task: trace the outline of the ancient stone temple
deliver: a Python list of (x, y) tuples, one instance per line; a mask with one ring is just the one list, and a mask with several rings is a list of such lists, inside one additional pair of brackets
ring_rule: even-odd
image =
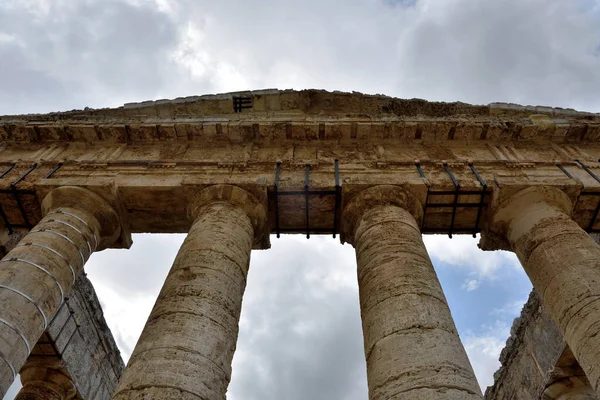
[[(600, 247), (590, 235), (600, 231), (600, 115), (565, 109), (497, 104), (482, 106), (397, 99), (384, 96), (318, 91), (267, 90), (134, 103), (118, 108), (0, 117), (0, 218), (5, 255), (0, 262), (0, 393), (4, 393), (19, 373), (24, 386), (18, 399), (224, 399), (230, 378), (241, 307), (252, 249), (268, 249), (271, 234), (334, 235), (355, 248), (370, 399), (483, 399), (422, 238), (422, 234), (480, 235), (483, 249), (515, 251), (536, 290), (515, 326), (493, 388), (488, 389), (486, 399), (595, 399), (600, 387)], [(85, 277), (84, 265), (94, 251), (131, 246), (131, 232), (187, 233), (128, 365), (124, 367), (91, 286)]]

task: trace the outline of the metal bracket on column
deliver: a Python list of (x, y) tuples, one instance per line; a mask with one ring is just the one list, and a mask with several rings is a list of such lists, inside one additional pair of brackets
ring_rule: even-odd
[[(591, 220), (586, 230), (589, 234), (590, 233), (594, 232), (593, 227), (600, 212), (600, 199), (594, 212)], [(583, 169), (593, 178), (600, 184), (600, 178), (595, 174), (584, 164), (578, 160), (574, 161)], [(600, 197), (600, 192), (582, 192), (579, 196), (589, 196)]]
[(310, 169), (310, 165), (306, 163), (305, 178), (304, 190), (305, 194), (305, 208), (306, 230), (306, 235), (307, 239), (310, 239), (309, 213), (309, 187)]
[(279, 161), (276, 166), (275, 179), (274, 185), (275, 205), (275, 216), (276, 230), (276, 234), (277, 238), (280, 238), (280, 232), (279, 209), (279, 180), (280, 174), (281, 164)]
[(423, 207), (423, 215), (421, 225), (421, 231), (423, 231), (428, 204), (430, 192), (430, 185), (426, 178), (419, 161), (415, 159), (415, 164), (422, 181), (423, 181), (427, 188), (427, 191), (425, 203)]
[(335, 173), (335, 198), (334, 215), (334, 219), (333, 238), (336, 239), (336, 234), (338, 230), (338, 215), (340, 206), (341, 198), (341, 189), (339, 177), (339, 163), (337, 158), (334, 163)]
[(460, 184), (455, 177), (449, 168), (448, 164), (443, 164), (445, 169), (451, 180), (455, 188), (454, 195), (454, 200), (452, 210), (451, 223), (449, 232), (448, 236), (452, 239), (453, 233), (456, 213), (459, 196)]
[(474, 164), (470, 163), (469, 166), (471, 170), (476, 177), (482, 188), (481, 192), (480, 201), (477, 213), (476, 221), (475, 226), (472, 234), (475, 238), (479, 228), (479, 224), (482, 212), (484, 205), (485, 197), (487, 194), (487, 184), (483, 178), (479, 174)]

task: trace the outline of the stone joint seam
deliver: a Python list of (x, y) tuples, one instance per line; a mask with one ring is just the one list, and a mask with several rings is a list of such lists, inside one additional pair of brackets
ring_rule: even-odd
[(379, 342), (385, 339), (394, 335), (406, 335), (411, 333), (417, 330), (427, 330), (429, 331), (436, 330), (449, 333), (456, 335), (456, 332), (446, 330), (436, 326), (426, 326), (416, 324), (418, 325), (412, 325), (407, 327), (400, 330), (395, 330), (381, 337), (375, 341), (369, 350), (366, 355), (366, 360), (368, 361), (372, 353)]
[[(222, 328), (230, 333), (234, 339), (237, 339), (237, 333), (234, 332), (228, 327), (219, 322), (215, 319), (208, 316), (204, 314), (192, 312), (190, 311), (177, 310), (175, 311), (168, 311), (155, 316), (148, 319), (148, 322), (155, 321), (163, 317), (166, 317), (172, 315), (183, 314), (188, 315), (195, 316), (208, 319), (216, 325)], [(190, 297), (189, 295), (184, 297)]]
[(40, 228), (40, 229), (31, 230), (30, 233), (44, 233), (46, 232), (51, 233), (60, 237), (64, 239), (73, 245), (76, 249), (80, 256), (82, 260), (82, 269), (85, 264), (86, 261), (82, 251), (81, 250), (77, 244), (71, 239), (67, 236), (55, 230), (51, 229), (44, 228)]
[[(583, 303), (585, 304), (581, 305), (577, 311), (573, 312), (569, 319), (564, 323), (565, 330), (568, 327), (574, 317), (575, 317), (585, 309), (585, 308), (599, 300), (600, 300), (600, 295), (596, 295), (594, 296), (589, 296), (592, 297), (587, 299), (590, 301)], [(580, 304), (576, 304), (572, 306), (565, 310), (565, 314), (569, 313), (572, 310), (577, 306)]]
[(31, 347), (29, 343), (29, 342), (25, 336), (21, 331), (8, 321), (2, 318), (0, 318), (0, 323), (2, 323), (7, 326), (16, 333), (22, 340), (27, 348), (28, 354), (31, 353)]
[(17, 373), (13, 365), (8, 359), (2, 351), (0, 351), (0, 357), (8, 366), (12, 372), (13, 374), (13, 378), (14, 380), (17, 376)]
[(20, 258), (16, 258), (12, 257), (14, 258), (0, 260), (0, 262), (20, 262), (33, 266), (38, 269), (40, 270), (52, 278), (59, 289), (61, 296), (61, 300), (60, 304), (64, 303), (64, 291), (60, 283), (56, 277), (51, 273), (47, 270), (41, 266), (35, 263), (25, 259)]
[(197, 351), (193, 350), (180, 346), (173, 346), (169, 347), (165, 346), (157, 346), (138, 352), (131, 357), (129, 364), (131, 364), (134, 359), (139, 358), (143, 354), (151, 351), (158, 350), (173, 350), (173, 349), (197, 355), (206, 360), (213, 365), (220, 371), (221, 371), (225, 378), (229, 381), (229, 377), (227, 373), (222, 369), (222, 367), (217, 364), (212, 360), (205, 355)]
[[(208, 400), (202, 397), (195, 393), (181, 388), (176, 386), (166, 385), (142, 385), (135, 388), (130, 389), (126, 389), (120, 390), (118, 394), (129, 392), (135, 392), (142, 391), (148, 389), (155, 388), (172, 389), (178, 392), (181, 392), (189, 394), (201, 400)], [(113, 398), (118, 399), (118, 397), (116, 396)]]
[[(385, 224), (396, 223), (408, 226), (409, 227), (420, 235), (422, 235), (421, 234), (420, 230), (416, 227), (405, 221), (399, 220), (387, 220), (383, 221), (380, 221), (370, 225), (370, 226), (360, 233), (361, 238), (364, 234), (372, 229)], [(361, 218), (356, 229), (357, 230), (359, 229), (358, 228), (362, 222), (362, 218)], [(398, 206), (393, 205), (389, 205), (389, 206), (394, 207), (403, 208)], [(381, 207), (386, 207), (385, 205), (381, 205)]]
[(470, 395), (478, 396), (476, 397), (481, 398), (481, 394), (464, 388), (452, 385), (439, 386), (433, 385), (426, 386), (422, 385), (423, 386), (418, 386), (408, 389), (399, 391), (392, 394), (389, 398), (391, 399), (396, 398), (397, 395), (403, 394), (411, 391), (423, 389), (437, 390), (441, 389), (445, 392), (449, 390), (454, 390), (467, 393)]
[(2, 285), (0, 285), (0, 288), (2, 288), (13, 292), (17, 294), (18, 294), (26, 299), (35, 306), (38, 311), (42, 317), (43, 319), (43, 330), (45, 331), (48, 325), (48, 322), (47, 317), (40, 306), (34, 301), (31, 297), (17, 289), (8, 286)]
[[(170, 295), (169, 298), (181, 297), (184, 298), (190, 298), (192, 297), (201, 299), (206, 303), (214, 303), (218, 308), (225, 309), (219, 305), (221, 304), (215, 303), (215, 300), (208, 296), (193, 295), (173, 294), (175, 295)], [(163, 314), (161, 314), (153, 319), (152, 314), (151, 314), (147, 322), (153, 321), (156, 319), (160, 318)], [(235, 319), (239, 319), (237, 318), (239, 317), (233, 314), (228, 310), (225, 312), (231, 317)], [(176, 311), (172, 312), (166, 312), (165, 314), (173, 313), (177, 313), (179, 311)], [(184, 312), (185, 314), (185, 311), (181, 311)], [(163, 300), (163, 298), (160, 299)]]
[(48, 246), (42, 244), (31, 242), (27, 242), (25, 243), (19, 243), (16, 247), (32, 246), (41, 248), (49, 251), (56, 255), (58, 255), (68, 266), (72, 273), (73, 280), (72, 285), (76, 284), (75, 283), (76, 277), (75, 271), (73, 267), (70, 263), (65, 256), (56, 250)]
[[(233, 259), (228, 255), (222, 251), (211, 249), (194, 249), (194, 252), (198, 253), (202, 253), (206, 252), (219, 254), (220, 255), (227, 260), (236, 265), (238, 269), (239, 269), (243, 276), (245, 281), (247, 277), (247, 272), (244, 272), (244, 269), (240, 266), (238, 262)], [(203, 266), (200, 268), (207, 269), (216, 271), (226, 276), (231, 280), (235, 282), (233, 279), (224, 272), (219, 270)], [(181, 269), (190, 268), (199, 268), (193, 266), (191, 267), (183, 267), (177, 268), (177, 272)]]
[(63, 214), (71, 217), (76, 219), (82, 223), (92, 234), (94, 239), (95, 244), (94, 245), (94, 252), (97, 248), (98, 244), (98, 239), (96, 234), (86, 221), (84, 220), (80, 217), (74, 214), (67, 211), (62, 210), (58, 209), (60, 210), (53, 211), (47, 214), (47, 215), (56, 214)]
[(59, 219), (53, 218), (47, 220), (44, 222), (55, 222), (62, 225), (66, 226), (74, 230), (75, 231), (82, 237), (88, 248), (88, 259), (90, 255), (91, 256), (92, 252), (92, 248), (89, 242), (89, 241), (83, 233), (76, 227), (69, 223)]
[(416, 294), (416, 295), (429, 297), (434, 299), (440, 302), (447, 310), (448, 306), (447, 303), (445, 299), (441, 299), (431, 294), (420, 292), (414, 292), (410, 293), (403, 293), (399, 295), (390, 296), (380, 300), (375, 303), (368, 308), (366, 308), (361, 312), (365, 313), (371, 310), (378, 305), (385, 302), (399, 297), (405, 295), (412, 295)]

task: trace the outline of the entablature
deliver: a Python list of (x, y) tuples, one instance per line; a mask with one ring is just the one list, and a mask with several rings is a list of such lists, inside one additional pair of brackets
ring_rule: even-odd
[(424, 207), (423, 233), (475, 234), (485, 227), (491, 195), (501, 189), (505, 194), (534, 185), (550, 185), (565, 191), (574, 204), (573, 218), (590, 233), (600, 231), (597, 219), (600, 206), (600, 115), (561, 109), (498, 104), (476, 106), (460, 103), (439, 103), (360, 94), (318, 91), (275, 91), (269, 90), (131, 104), (115, 109), (73, 111), (64, 113), (0, 117), (0, 135), (3, 139), (0, 154), (0, 217), (9, 228), (28, 229), (41, 218), (39, 202), (52, 187), (77, 184), (118, 199), (127, 226), (133, 232), (186, 233), (191, 223), (188, 213), (189, 192), (214, 184), (230, 184), (267, 193), (270, 232), (277, 233), (339, 233), (342, 205), (356, 190), (375, 185), (399, 185), (412, 192)]

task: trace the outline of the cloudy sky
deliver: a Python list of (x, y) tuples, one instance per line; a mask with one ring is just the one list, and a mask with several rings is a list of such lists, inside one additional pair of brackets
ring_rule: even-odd
[[(234, 0), (0, 0), (0, 114), (53, 111), (87, 107), (119, 106), (126, 102), (259, 88), (317, 88), (378, 93), (407, 98), (482, 103), (502, 101), (600, 111), (600, 0)], [(286, 237), (273, 240), (272, 250), (253, 253), (229, 398), (233, 400), (312, 399), (363, 400), (367, 398), (353, 249), (329, 238)], [(445, 290), (458, 327), (482, 387), (489, 385), (512, 320), (529, 293), (530, 285), (512, 254), (478, 252), (475, 238), (426, 237), (426, 242)], [(183, 236), (137, 235), (132, 250), (98, 252), (86, 267), (105, 308), (106, 317), (125, 358), (130, 354)]]

